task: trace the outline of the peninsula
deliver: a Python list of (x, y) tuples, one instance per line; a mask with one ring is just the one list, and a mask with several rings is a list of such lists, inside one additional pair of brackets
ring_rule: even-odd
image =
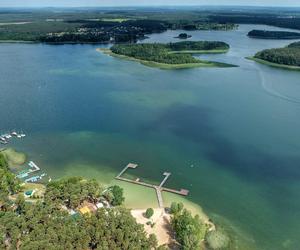
[(120, 58), (139, 62), (147, 66), (160, 68), (161, 69), (180, 69), (198, 67), (233, 67), (236, 65), (226, 64), (224, 63), (201, 60), (192, 56), (194, 54), (224, 53), (225, 53), (229, 50), (230, 46), (224, 42), (214, 41), (183, 41), (185, 42), (170, 43), (166, 44), (158, 43), (132, 44), (115, 45), (108, 49), (97, 49), (103, 53)]
[(300, 70), (300, 42), (296, 42), (291, 44), (286, 47), (282, 48), (267, 49), (259, 52), (254, 55), (254, 57), (247, 57), (247, 59), (253, 60), (259, 63), (265, 64), (270, 66), (275, 67), (292, 70)]

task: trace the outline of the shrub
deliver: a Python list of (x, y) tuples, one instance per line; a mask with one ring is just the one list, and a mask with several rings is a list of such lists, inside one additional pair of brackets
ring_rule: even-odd
[(145, 217), (149, 219), (153, 216), (154, 212), (153, 208), (148, 208), (145, 213)]

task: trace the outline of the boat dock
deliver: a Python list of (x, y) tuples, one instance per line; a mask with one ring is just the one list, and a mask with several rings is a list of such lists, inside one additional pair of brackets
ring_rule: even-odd
[(130, 168), (133, 169), (135, 169), (139, 166), (136, 164), (130, 163), (114, 178), (121, 181), (129, 182), (130, 183), (139, 185), (155, 189), (158, 202), (160, 208), (162, 208), (164, 207), (162, 195), (162, 191), (173, 193), (180, 195), (187, 196), (189, 192), (189, 191), (185, 189), (177, 190), (163, 187), (163, 186), (171, 175), (171, 173), (167, 172), (163, 173), (163, 174), (165, 177), (164, 178), (158, 186), (144, 182), (140, 181), (139, 177), (135, 180), (128, 179), (121, 176)]
[[(20, 179), (22, 179), (27, 178), (24, 180), (22, 180), (26, 183), (31, 182), (29, 183), (33, 183), (41, 181), (47, 174), (45, 173), (39, 174), (41, 175), (32, 176), (33, 173), (41, 171), (40, 167), (39, 167), (32, 161), (31, 160), (28, 164), (29, 168), (27, 168), (21, 171), (15, 175)], [(49, 178), (49, 182), (50, 180), (52, 178)]]

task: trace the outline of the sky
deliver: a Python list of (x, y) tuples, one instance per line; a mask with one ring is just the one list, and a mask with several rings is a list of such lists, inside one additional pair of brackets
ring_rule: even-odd
[(174, 5), (235, 5), (258, 6), (285, 6), (300, 7), (300, 0), (149, 0), (86, 0), (0, 0), (0, 7), (80, 7), (113, 6), (151, 6)]

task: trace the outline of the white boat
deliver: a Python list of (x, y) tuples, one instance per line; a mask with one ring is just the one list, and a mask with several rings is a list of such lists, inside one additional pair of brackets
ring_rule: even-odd
[(7, 134), (3, 136), (7, 139), (10, 139), (12, 136), (8, 134)]
[(18, 134), (18, 133), (14, 131), (10, 134), (13, 136), (17, 136)]

